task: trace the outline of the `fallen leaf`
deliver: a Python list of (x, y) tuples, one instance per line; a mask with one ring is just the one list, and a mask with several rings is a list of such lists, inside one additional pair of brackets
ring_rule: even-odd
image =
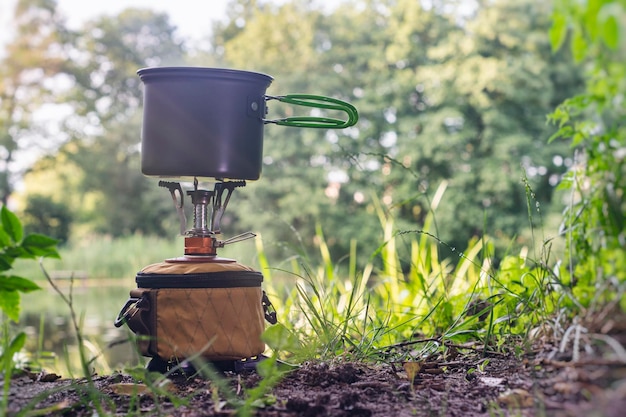
[(509, 407), (516, 408), (526, 408), (533, 407), (534, 403), (534, 400), (531, 394), (527, 391), (523, 389), (512, 389), (501, 394), (498, 398), (499, 403)]
[(112, 384), (108, 387), (115, 393), (119, 395), (125, 395), (127, 396), (149, 394), (150, 395), (159, 395), (166, 391), (174, 394), (178, 393), (178, 387), (169, 380), (165, 380), (156, 387), (148, 387), (147, 385), (139, 383), (120, 383)]
[(415, 378), (420, 371), (422, 366), (422, 362), (403, 362), (403, 367), (407, 375), (408, 380), (413, 384), (413, 382)]
[(559, 393), (568, 395), (576, 393), (580, 391), (580, 384), (576, 383), (566, 382), (556, 382), (553, 386), (554, 390)]
[(431, 368), (427, 369), (424, 369), (423, 372), (429, 374), (437, 375), (445, 373), (445, 370), (440, 368)]
[(43, 370), (38, 377), (38, 381), (43, 382), (53, 382), (61, 378), (62, 377), (54, 373), (47, 373)]
[(483, 384), (487, 386), (493, 387), (497, 387), (500, 386), (504, 384), (505, 380), (504, 378), (490, 377), (478, 377), (479, 381)]
[(110, 385), (110, 389), (115, 393), (119, 395), (124, 395), (128, 396), (145, 394), (150, 392), (149, 388), (145, 384), (123, 383), (118, 383)]

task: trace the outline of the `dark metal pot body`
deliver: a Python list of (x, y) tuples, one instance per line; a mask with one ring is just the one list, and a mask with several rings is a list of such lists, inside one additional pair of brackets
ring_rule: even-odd
[(266, 107), (265, 92), (274, 78), (264, 74), (237, 70), (190, 67), (141, 68), (138, 73), (144, 85), (144, 109), (142, 135), (142, 173), (149, 176), (170, 177), (206, 177), (222, 179), (234, 179), (255, 180), (260, 177), (262, 164), (263, 130)]

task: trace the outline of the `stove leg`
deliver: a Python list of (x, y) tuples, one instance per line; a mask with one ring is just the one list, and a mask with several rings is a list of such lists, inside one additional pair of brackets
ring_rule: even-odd
[(147, 370), (150, 372), (155, 372), (159, 373), (164, 374), (169, 371), (168, 370), (169, 366), (169, 362), (162, 359), (158, 357), (153, 357), (149, 362), (147, 365)]

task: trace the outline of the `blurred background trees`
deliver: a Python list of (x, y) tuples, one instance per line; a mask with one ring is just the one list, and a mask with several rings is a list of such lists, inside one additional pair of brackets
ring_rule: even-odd
[(56, 12), (54, 2), (19, 1), (16, 5), (13, 17), (16, 32), (14, 38), (9, 44), (4, 46), (0, 68), (0, 202), (6, 204), (25, 168), (15, 160), (28, 157), (28, 153), (40, 154), (51, 148), (42, 143), (42, 126), (46, 120), (35, 116), (36, 110), (49, 108), (56, 101), (54, 87), (57, 74), (62, 71), (66, 57), (62, 52), (65, 34), (63, 22)]
[[(261, 179), (236, 192), (227, 212), (228, 235), (250, 230), (262, 233), (266, 247), (277, 257), (287, 257), (296, 247), (313, 248), (318, 226), (325, 232), (329, 249), (338, 258), (348, 253), (351, 241), (356, 239), (363, 263), (384, 241), (378, 212), (394, 218), (396, 230), (422, 229), (429, 213), (434, 212), (434, 235), (461, 251), (472, 237), (486, 235), (494, 237), (498, 257), (512, 246), (530, 244), (528, 195), (534, 212), (538, 203), (548, 231), (556, 233), (564, 203), (555, 198), (555, 188), (573, 162), (573, 151), (566, 142), (546, 143), (557, 127), (546, 124), (546, 117), (562, 100), (582, 90), (581, 68), (574, 63), (567, 48), (553, 54), (548, 38), (551, 4), (537, 0), (504, 0), (481, 2), (473, 9), (458, 7), (463, 2), (441, 1), (433, 8), (414, 0), (343, 1), (330, 11), (303, 0), (275, 3), (250, 0), (232, 0), (228, 18), (213, 25), (209, 50), (192, 50), (176, 40), (167, 16), (145, 10), (126, 10), (118, 16), (95, 19), (77, 31), (69, 31), (55, 12), (54, 1), (19, 0), (17, 9), (26, 25), (6, 47), (2, 68), (15, 74), (0, 84), (0, 147), (6, 175), (16, 171), (9, 166), (14, 150), (36, 139), (47, 147), (23, 178), (24, 190), (16, 199), (26, 214), (25, 224), (36, 231), (64, 234), (65, 240), (91, 232), (119, 236), (134, 233), (172, 235), (178, 230), (168, 194), (140, 173), (139, 154), (141, 111), (141, 84), (135, 70), (152, 65), (195, 65), (229, 67), (269, 73), (275, 80), (267, 94), (305, 93), (327, 95), (350, 101), (360, 110), (360, 121), (355, 127), (341, 131), (308, 130), (269, 125), (265, 126), (264, 163)], [(42, 113), (48, 103), (54, 103), (63, 128), (56, 132), (25, 116)], [(30, 48), (33, 58), (19, 58), (20, 50), (35, 37), (25, 29), (36, 16), (49, 30)], [(270, 102), (269, 118), (306, 111)], [(18, 84), (37, 98), (10, 105)], [(7, 201), (19, 177), (7, 177), (2, 190)], [(435, 210), (432, 204), (437, 190), (445, 191)], [(33, 80), (24, 75), (25, 70), (38, 76)], [(67, 223), (67, 228), (52, 228), (57, 223)]]

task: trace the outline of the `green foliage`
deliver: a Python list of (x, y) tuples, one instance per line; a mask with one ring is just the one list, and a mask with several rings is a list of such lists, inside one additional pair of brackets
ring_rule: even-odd
[(1, 338), (2, 344), (2, 350), (0, 354), (0, 364), (4, 382), (3, 388), (2, 413), (7, 409), (11, 376), (15, 366), (14, 356), (23, 348), (26, 340), (25, 332), (20, 332), (12, 339), (9, 333), (9, 321), (19, 321), (21, 294), (39, 289), (38, 285), (30, 279), (10, 274), (16, 259), (35, 259), (41, 257), (58, 257), (56, 246), (57, 241), (44, 235), (34, 234), (24, 235), (22, 224), (16, 215), (3, 205), (0, 211), (0, 309), (3, 314)]
[(587, 58), (592, 58), (605, 47), (611, 50), (617, 50), (623, 40), (619, 32), (624, 29), (619, 27), (623, 20), (626, 8), (623, 2), (619, 0), (589, 0), (577, 2), (570, 2), (566, 0), (557, 0), (555, 9), (552, 18), (553, 22), (550, 31), (550, 40), (553, 50), (559, 50), (563, 45), (569, 32), (571, 32), (571, 39), (570, 47), (574, 56), (579, 60)]
[(0, 210), (1, 225), (0, 230), (0, 309), (11, 320), (18, 321), (20, 309), (20, 294), (40, 289), (31, 279), (13, 275), (9, 273), (17, 259), (35, 259), (42, 257), (59, 258), (56, 248), (57, 241), (44, 235), (36, 234), (29, 234), (24, 236), (22, 225), (17, 216), (4, 206)]
[[(368, 254), (374, 251), (381, 236), (376, 231), (374, 194), (389, 208), (400, 208), (395, 217), (399, 227), (410, 228), (423, 223), (440, 182), (448, 182), (448, 197), (441, 204), (433, 234), (460, 250), (470, 239), (487, 231), (500, 252), (518, 235), (517, 247), (527, 244), (524, 217), (524, 191), (519, 182), (525, 169), (544, 209), (548, 213), (556, 180), (567, 168), (553, 162), (556, 156), (567, 159), (567, 145), (543, 146), (544, 138), (554, 130), (545, 124), (545, 114), (580, 86), (580, 71), (564, 53), (554, 56), (545, 35), (549, 25), (545, 1), (497, 1), (478, 9), (473, 16), (460, 19), (441, 8), (424, 9), (418, 1), (377, 1), (362, 9), (348, 2), (339, 6), (327, 15), (313, 6), (288, 3), (283, 6), (244, 7), (234, 10), (229, 24), (216, 28), (215, 41), (223, 65), (267, 72), (276, 78), (270, 93), (308, 92), (330, 95), (350, 101), (359, 109), (360, 122), (348, 131), (317, 132), (268, 126), (265, 133), (263, 179), (245, 189), (231, 210), (237, 217), (234, 227), (263, 229), (269, 255), (284, 258), (292, 245), (303, 245), (311, 254), (316, 224), (338, 233), (326, 242), (334, 257), (347, 253), (351, 239), (358, 240), (359, 266), (364, 267)], [(270, 102), (270, 116), (276, 112), (295, 113), (298, 109), (282, 109)], [(305, 238), (295, 242), (294, 231)], [(490, 221), (483, 225), (485, 215)]]
[(567, 206), (564, 212), (562, 232), (565, 236), (568, 250), (567, 268), (570, 278), (568, 283), (581, 307), (593, 310), (593, 306), (601, 306), (612, 300), (619, 300), (626, 286), (626, 271), (623, 267), (626, 233), (626, 203), (624, 197), (626, 190), (626, 130), (623, 125), (626, 112), (623, 96), (626, 86), (626, 46), (623, 23), (626, 16), (626, 7), (622, 1), (588, 1), (579, 2), (558, 2), (554, 13), (552, 32), (559, 33), (551, 38), (552, 47), (557, 50), (563, 46), (566, 35), (570, 38), (569, 46), (577, 60), (586, 65), (586, 91), (566, 100), (547, 118), (559, 128), (550, 140), (566, 139), (576, 151), (576, 163), (563, 178), (559, 186), (565, 196)]
[[(155, 183), (142, 175), (140, 167), (141, 97), (141, 81), (135, 72), (140, 68), (155, 65), (179, 65), (184, 61), (182, 45), (174, 38), (174, 28), (165, 14), (142, 9), (126, 9), (116, 16), (102, 16), (89, 22), (69, 40), (70, 47), (77, 48), (85, 59), (73, 62), (66, 71), (75, 82), (66, 99), (76, 110), (72, 120), (68, 120), (69, 142), (60, 151), (82, 175), (76, 192), (93, 195), (93, 203), (78, 206), (79, 213), (90, 226), (91, 231), (119, 236), (140, 232), (147, 234), (164, 234), (163, 220), (171, 207)], [(90, 127), (95, 134), (84, 135)]]
[(15, 365), (14, 357), (24, 346), (26, 339), (26, 334), (22, 331), (11, 340), (7, 335), (8, 333), (8, 325), (5, 321), (3, 325), (2, 351), (0, 355), (0, 362), (3, 378), (3, 396), (1, 409), (3, 416), (8, 407), (8, 402), (11, 378)]
[[(73, 110), (61, 121), (63, 135), (49, 135), (55, 138), (51, 154), (36, 163), (26, 177), (27, 189), (48, 198), (45, 209), (71, 207), (74, 233), (96, 232), (118, 236), (140, 232), (147, 234), (165, 234), (168, 223), (163, 221), (171, 207), (155, 183), (142, 175), (140, 170), (141, 94), (141, 82), (136, 74), (137, 69), (153, 65), (179, 65), (184, 61), (182, 45), (174, 37), (174, 29), (166, 15), (148, 10), (127, 9), (115, 17), (103, 16), (86, 23), (84, 27), (74, 31), (62, 27), (48, 30), (58, 38), (58, 44), (46, 45), (52, 49), (41, 52), (42, 56), (49, 52), (65, 53), (63, 65), (54, 65), (52, 61), (35, 62), (31, 68), (44, 68), (46, 78), (56, 76), (69, 81), (57, 85), (54, 98)], [(27, 197), (24, 202), (28, 217), (34, 220), (37, 228), (49, 227), (51, 223), (41, 221), (41, 212), (31, 213), (38, 208)], [(26, 15), (48, 16), (40, 8), (45, 8), (51, 16), (55, 15), (55, 2), (46, 2), (45, 7), (34, 2)], [(8, 121), (0, 126), (22, 123), (16, 114), (7, 114)], [(30, 114), (35, 111), (37, 102), (29, 99), (29, 109), (18, 113)], [(20, 43), (30, 39), (20, 33), (15, 43), (15, 54)], [(21, 134), (11, 138), (18, 146), (22, 141)], [(51, 107), (51, 99), (40, 93), (42, 100)], [(2, 98), (2, 105), (10, 106), (9, 102)], [(64, 229), (54, 231), (67, 235)], [(5, 145), (10, 156), (12, 149)], [(39, 128), (33, 124), (28, 129)]]
[(62, 243), (68, 241), (70, 234), (70, 226), (73, 220), (71, 210), (67, 205), (53, 200), (47, 196), (34, 194), (27, 196), (26, 206), (23, 212), (22, 219), (25, 229), (30, 231), (51, 237)]

